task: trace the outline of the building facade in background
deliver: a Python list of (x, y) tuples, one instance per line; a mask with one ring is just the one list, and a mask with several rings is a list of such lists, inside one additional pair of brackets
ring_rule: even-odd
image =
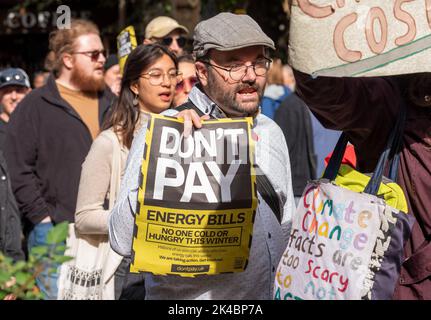
[[(93, 20), (101, 30), (101, 36), (108, 53), (116, 53), (116, 38), (118, 34), (124, 27), (131, 25), (135, 27), (138, 43), (143, 42), (145, 26), (153, 18), (160, 15), (170, 15), (191, 31), (199, 21), (213, 16), (222, 11), (229, 11), (237, 13), (246, 13), (253, 17), (261, 26), (264, 31), (271, 37), (280, 49), (278, 56), (284, 57), (287, 46), (286, 30), (287, 26), (287, 19), (283, 9), (283, 0), (268, 0), (264, 1), (254, 0), (130, 0), (118, 0), (114, 1), (94, 0), (90, 1), (80, 0), (67, 0), (60, 3), (69, 7), (72, 18), (83, 18)], [(58, 17), (57, 9), (59, 5), (56, 0), (47, 0), (43, 1), (29, 0), (24, 2), (19, 0), (1, 0), (0, 5), (0, 42), (2, 46), (0, 53), (0, 70), (6, 67), (20, 67), (27, 71), (32, 80), (34, 72), (45, 70), (44, 64), (48, 49), (48, 35), (55, 28)]]

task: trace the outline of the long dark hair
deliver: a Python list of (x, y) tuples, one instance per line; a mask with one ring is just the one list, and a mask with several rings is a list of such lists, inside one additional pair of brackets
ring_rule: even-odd
[(134, 93), (131, 91), (130, 86), (139, 80), (140, 75), (152, 65), (157, 60), (166, 54), (171, 58), (174, 63), (176, 68), (178, 69), (177, 57), (167, 48), (158, 44), (150, 44), (148, 45), (140, 45), (133, 50), (128, 57), (125, 65), (122, 79), (120, 93), (117, 102), (113, 107), (109, 116), (102, 126), (103, 130), (113, 127), (115, 133), (121, 136), (123, 145), (130, 149), (133, 138), (133, 134), (140, 115), (139, 106), (133, 106)]

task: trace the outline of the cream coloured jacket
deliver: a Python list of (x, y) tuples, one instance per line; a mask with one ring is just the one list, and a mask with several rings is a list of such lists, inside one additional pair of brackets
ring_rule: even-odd
[[(129, 149), (121, 143), (120, 138), (117, 137), (119, 144), (114, 143), (113, 138), (114, 132), (112, 128), (102, 131), (94, 141), (82, 167), (75, 217), (75, 227), (81, 234), (108, 235), (108, 215), (119, 190), (121, 178), (124, 172)], [(147, 122), (145, 113), (141, 113), (140, 120), (135, 129), (135, 135), (142, 127)], [(104, 209), (105, 200), (109, 200), (109, 209)], [(115, 175), (112, 175), (112, 170), (120, 171)], [(111, 181), (111, 176), (114, 176), (115, 181)], [(110, 189), (111, 182), (113, 184)]]

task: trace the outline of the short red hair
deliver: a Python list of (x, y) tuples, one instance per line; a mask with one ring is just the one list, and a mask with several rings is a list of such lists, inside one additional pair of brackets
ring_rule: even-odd
[(100, 35), (99, 29), (93, 22), (86, 20), (80, 19), (72, 20), (70, 28), (58, 29), (52, 32), (49, 37), (49, 47), (53, 54), (52, 65), (52, 69), (53, 73), (57, 76), (61, 71), (63, 65), (62, 61), (62, 57), (64, 53), (69, 53), (73, 52), (75, 40), (81, 35), (92, 34)]

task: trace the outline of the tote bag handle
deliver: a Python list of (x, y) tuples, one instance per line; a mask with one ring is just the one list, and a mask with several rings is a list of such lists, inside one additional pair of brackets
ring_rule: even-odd
[[(382, 180), (383, 172), (389, 161), (391, 161), (390, 165), (388, 178), (396, 182), (399, 163), (399, 153), (402, 146), (402, 137), (404, 130), (404, 126), (406, 118), (406, 107), (403, 99), (401, 99), (401, 109), (396, 122), (389, 136), (388, 141), (384, 150), (380, 156), (378, 162), (370, 180), (365, 189), (364, 192), (372, 195), (376, 195)], [(341, 165), (348, 141), (347, 135), (343, 132), (338, 141), (324, 173), (323, 178), (331, 181), (335, 180)]]

